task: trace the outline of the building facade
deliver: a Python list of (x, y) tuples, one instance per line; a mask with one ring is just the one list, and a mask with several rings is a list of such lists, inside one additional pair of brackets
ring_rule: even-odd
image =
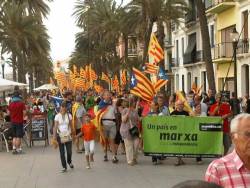
[[(245, 94), (249, 94), (249, 73), (250, 59), (249, 38), (250, 24), (249, 20), (250, 2), (249, 0), (241, 0), (237, 1), (229, 0), (206, 0), (205, 3), (210, 39), (211, 51), (215, 76), (216, 88), (218, 92), (224, 90), (234, 92), (234, 72), (233, 47), (231, 35), (234, 28), (240, 33), (240, 37), (237, 49), (237, 86), (238, 96), (244, 96)], [(173, 81), (173, 91), (180, 90), (187, 92), (191, 91), (192, 83), (199, 85), (203, 85), (203, 92), (208, 90), (207, 76), (205, 64), (203, 60), (202, 41), (200, 29), (200, 25), (198, 21), (197, 12), (194, 0), (189, 0), (191, 11), (186, 16), (184, 22), (177, 26), (173, 24), (171, 28), (171, 33), (167, 33), (165, 44), (166, 65), (172, 69)]]

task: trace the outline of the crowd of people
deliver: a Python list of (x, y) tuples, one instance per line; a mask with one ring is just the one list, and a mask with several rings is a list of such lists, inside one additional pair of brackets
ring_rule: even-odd
[[(7, 103), (2, 104), (0, 109), (1, 121), (11, 121), (12, 126), (13, 148), (13, 154), (17, 154), (22, 153), (21, 143), (21, 139), (23, 135), (23, 124), (30, 114), (39, 113), (43, 113), (47, 114), (48, 130), (51, 136), (51, 142), (54, 146), (59, 148), (60, 156), (62, 167), (62, 172), (67, 172), (67, 166), (74, 168), (72, 161), (73, 142), (75, 145), (76, 153), (80, 153), (84, 152), (86, 157), (86, 168), (90, 170), (92, 161), (94, 163), (95, 140), (99, 140), (103, 148), (103, 160), (107, 161), (111, 159), (113, 163), (118, 163), (119, 160), (117, 156), (119, 147), (126, 156), (127, 164), (132, 166), (137, 164), (138, 160), (138, 152), (143, 150), (143, 143), (142, 136), (143, 127), (141, 121), (144, 116), (176, 116), (180, 115), (185, 116), (220, 116), (223, 120), (223, 134), (224, 156), (228, 153), (232, 140), (235, 144), (236, 150), (230, 156), (223, 159), (219, 159), (210, 165), (205, 179), (223, 186), (225, 181), (223, 175), (218, 173), (218, 169), (223, 165), (223, 174), (225, 174), (227, 162), (232, 166), (235, 162), (237, 169), (231, 169), (235, 175), (243, 163), (240, 159), (244, 161), (240, 156), (246, 157), (247, 165), (244, 173), (249, 174), (248, 156), (243, 152), (250, 149), (248, 144), (241, 145), (244, 140), (239, 141), (239, 136), (233, 136), (231, 142), (230, 131), (230, 121), (231, 123), (231, 133), (237, 134), (239, 128), (244, 130), (240, 132), (248, 141), (250, 130), (244, 127), (249, 126), (250, 100), (247, 95), (242, 99), (235, 98), (234, 94), (229, 98), (219, 93), (215, 94), (210, 90), (206, 93), (196, 93), (192, 91), (187, 94), (181, 93), (185, 97), (185, 101), (175, 94), (168, 97), (162, 92), (158, 93), (152, 102), (149, 104), (137, 97), (131, 95), (125, 90), (119, 94), (106, 90), (99, 94), (95, 93), (92, 89), (86, 92), (78, 91), (73, 94), (73, 92), (66, 90), (60, 92), (52, 91), (45, 91), (37, 93), (33, 93), (24, 99), (17, 87), (12, 96), (8, 99)], [(165, 159), (163, 156), (152, 156), (152, 162), (154, 165), (159, 164)], [(99, 114), (101, 117), (100, 122), (101, 126), (99, 127), (92, 122)], [(185, 164), (183, 159), (178, 157), (175, 164), (177, 166)], [(250, 181), (244, 181), (244, 175), (240, 171), (244, 185), (250, 185)], [(202, 157), (196, 157), (197, 164), (202, 164)], [(245, 126), (239, 124), (244, 120)], [(111, 153), (111, 158), (107, 155)], [(193, 109), (190, 112), (189, 108)], [(240, 145), (238, 150), (237, 145)]]

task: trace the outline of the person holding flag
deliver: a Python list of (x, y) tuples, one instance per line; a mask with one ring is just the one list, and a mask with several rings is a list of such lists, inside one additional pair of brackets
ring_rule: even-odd
[(99, 104), (98, 106), (99, 110), (105, 111), (105, 112), (102, 116), (101, 121), (103, 128), (102, 126), (103, 135), (105, 140), (104, 145), (104, 161), (108, 161), (107, 151), (108, 149), (108, 143), (110, 147), (113, 155), (112, 160), (113, 163), (117, 163), (118, 161), (116, 154), (115, 143), (114, 145), (114, 140), (116, 136), (116, 130), (115, 107), (112, 103), (111, 93), (107, 90), (103, 93), (102, 99)]

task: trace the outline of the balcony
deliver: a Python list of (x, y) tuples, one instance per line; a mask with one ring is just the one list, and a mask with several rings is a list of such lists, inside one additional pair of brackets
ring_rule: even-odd
[(195, 24), (197, 19), (196, 18), (196, 11), (195, 10), (193, 11), (188, 12), (185, 16), (185, 23), (186, 27), (188, 27), (194, 24)]
[(249, 48), (249, 39), (241, 39), (239, 42), (237, 48), (238, 46), (237, 50), (237, 54), (241, 54), (250, 53)]
[(184, 58), (183, 63), (185, 65), (194, 64), (192, 63), (202, 62), (203, 60), (203, 51), (201, 50), (197, 51), (194, 51), (190, 54), (184, 54)]
[(207, 5), (207, 9), (206, 13), (209, 13), (218, 14), (235, 6), (236, 4), (237, 3), (233, 0), (208, 0)]
[(171, 38), (169, 37), (170, 38), (165, 38), (164, 43), (165, 50), (166, 49), (171, 49), (173, 46)]
[(170, 68), (173, 67), (178, 67), (179, 65), (179, 58), (172, 58), (172, 62), (171, 63)]
[(133, 48), (129, 48), (128, 51), (128, 57), (131, 58), (137, 57), (138, 53), (137, 55), (137, 49)]
[(233, 47), (232, 42), (225, 42), (217, 44), (214, 46), (215, 47), (211, 49), (213, 62), (215, 63), (230, 62), (232, 58), (233, 54)]

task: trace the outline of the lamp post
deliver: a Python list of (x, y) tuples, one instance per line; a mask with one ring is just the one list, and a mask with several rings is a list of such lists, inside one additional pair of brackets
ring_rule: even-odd
[(236, 27), (235, 27), (230, 35), (231, 41), (232, 41), (233, 49), (234, 66), (234, 92), (236, 100), (238, 98), (237, 91), (237, 48), (239, 37), (239, 33), (237, 32)]
[[(5, 66), (5, 61), (3, 57), (1, 57), (1, 61), (2, 71), (2, 77), (4, 80), (5, 76), (4, 72)], [(5, 93), (3, 90), (3, 98), (5, 101)]]
[(4, 72), (5, 66), (5, 61), (2, 56), (1, 60), (2, 72), (2, 77), (4, 80), (5, 76)]

